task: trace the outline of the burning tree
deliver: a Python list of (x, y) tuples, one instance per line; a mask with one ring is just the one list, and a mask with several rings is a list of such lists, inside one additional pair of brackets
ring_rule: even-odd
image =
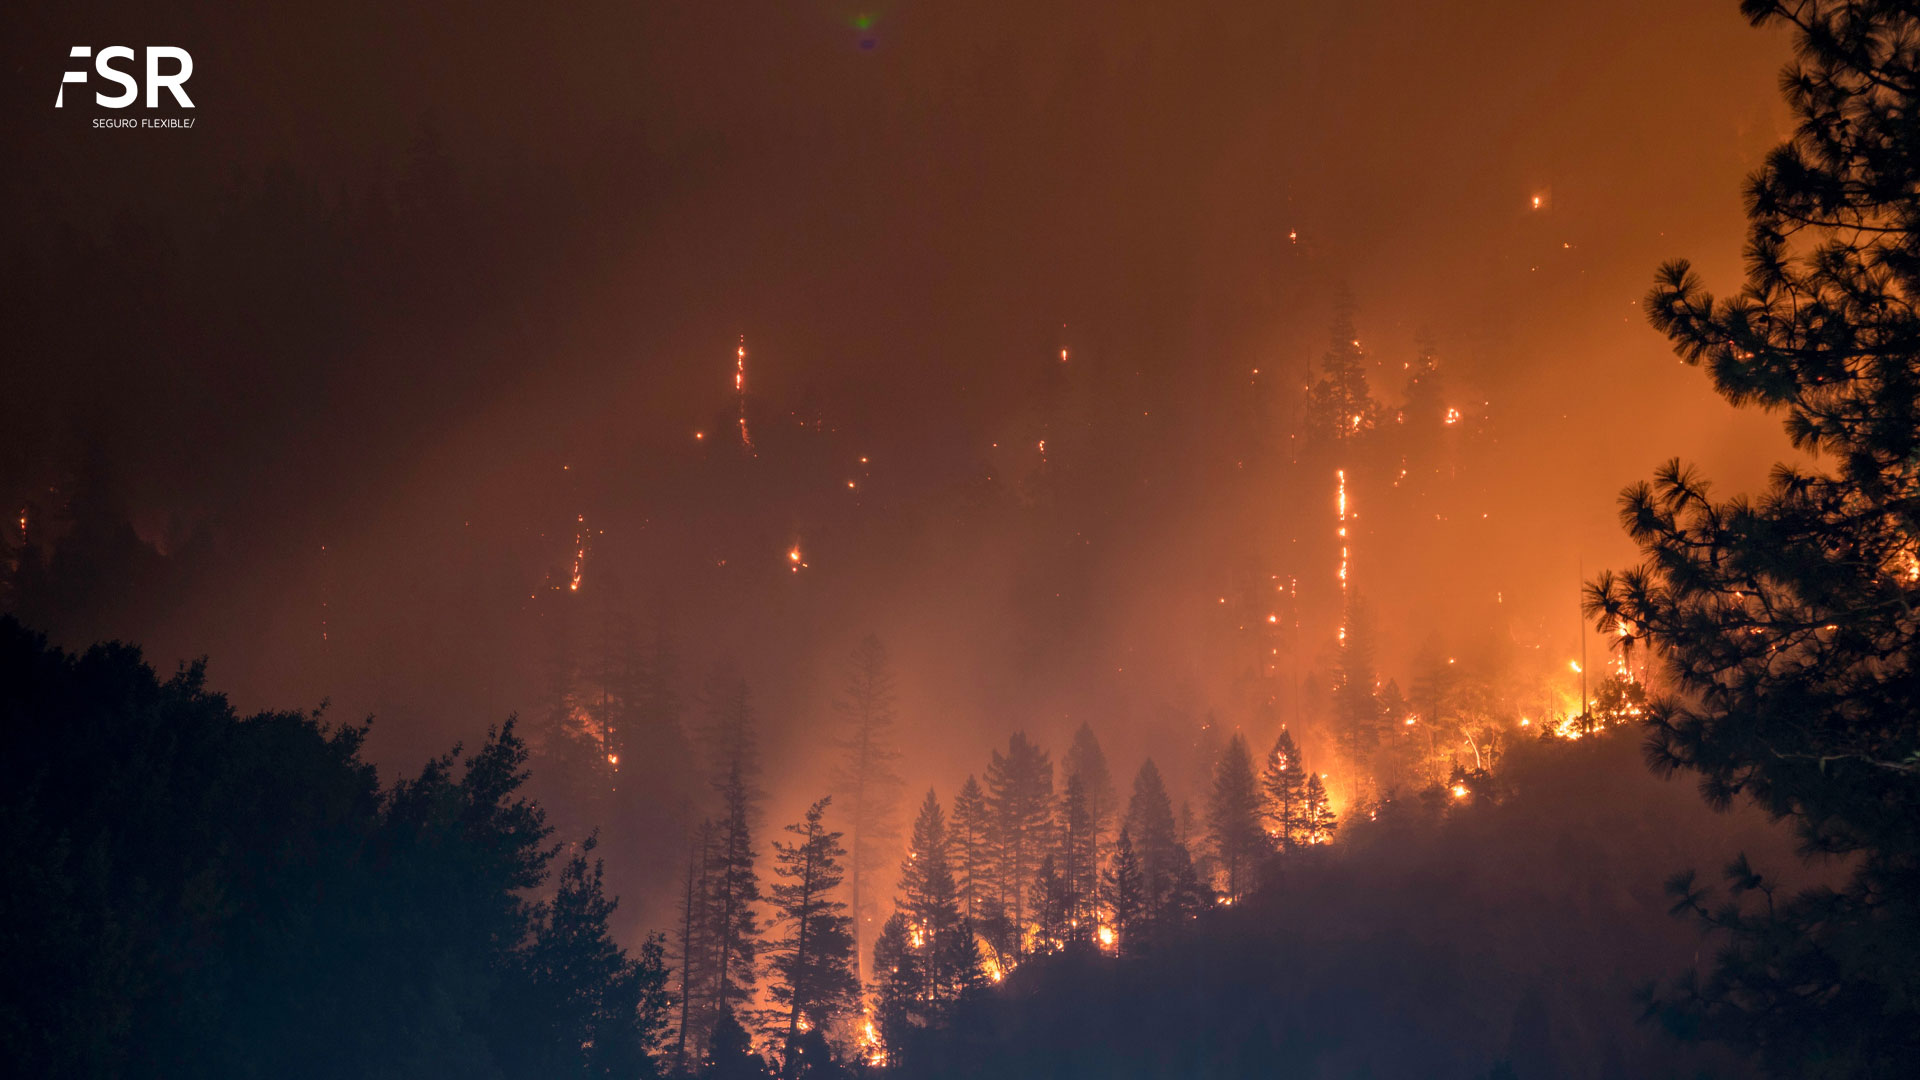
[(966, 990), (981, 983), (979, 951), (969, 922), (962, 916), (950, 859), (952, 844), (945, 816), (934, 792), (929, 790), (914, 823), (908, 854), (900, 869), (901, 898), (897, 906), (908, 918), (908, 950), (914, 962), (910, 971), (917, 981), (912, 993), (913, 1010), (927, 1023), (943, 1017), (948, 1007)]
[(1714, 499), (1704, 478), (1676, 461), (1622, 495), (1621, 519), (1648, 559), (1637, 569), (1598, 577), (1586, 597), (1603, 630), (1648, 644), (1665, 663), (1677, 690), (1650, 703), (1648, 755), (1656, 770), (1696, 772), (1705, 798), (1722, 807), (1743, 796), (1795, 826), (1808, 854), (1851, 859), (1846, 885), (1788, 895), (1740, 858), (1727, 869), (1728, 900), (1717, 904), (1689, 873), (1673, 881), (1677, 912), (1692, 912), (1726, 941), (1714, 964), (1655, 1001), (1653, 1009), (1683, 1031), (1748, 1047), (1781, 1075), (1898, 1076), (1920, 1059), (1920, 541), (1920, 135), (1920, 16), (1910, 4), (1747, 0), (1742, 9), (1754, 23), (1795, 27), (1799, 56), (1781, 80), (1799, 127), (1749, 181), (1748, 282), (1737, 295), (1715, 299), (1683, 260), (1664, 266), (1648, 299), (1649, 316), (1687, 362), (1704, 366), (1729, 402), (1781, 411), (1793, 445), (1822, 459), (1824, 468), (1779, 465), (1759, 498)]

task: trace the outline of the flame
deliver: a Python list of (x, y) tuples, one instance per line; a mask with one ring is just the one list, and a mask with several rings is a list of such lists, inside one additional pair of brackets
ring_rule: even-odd
[[(1337, 535), (1341, 539), (1340, 558), (1337, 574), (1342, 595), (1346, 596), (1349, 580), (1349, 549), (1347, 545), (1348, 531), (1349, 503), (1344, 469), (1336, 469), (1337, 482), (1336, 503), (1338, 524)], [(1344, 645), (1347, 629), (1343, 621), (1338, 630), (1338, 641)]]
[(738, 401), (738, 425), (743, 447), (749, 450), (753, 448), (748, 428), (746, 411), (745, 372), (745, 362), (747, 354), (744, 344), (744, 335), (741, 336), (736, 352), (735, 390)]
[(885, 1067), (888, 1060), (884, 1045), (870, 1013), (865, 1013), (861, 1018), (856, 1030), (856, 1036), (859, 1054), (870, 1067)]
[(578, 515), (576, 521), (581, 527), (576, 530), (575, 549), (568, 588), (570, 592), (576, 592), (580, 590), (583, 579), (584, 562), (586, 557), (586, 531), (584, 525), (584, 515)]

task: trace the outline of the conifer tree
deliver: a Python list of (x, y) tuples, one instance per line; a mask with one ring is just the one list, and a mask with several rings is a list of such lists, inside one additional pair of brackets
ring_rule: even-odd
[(1237, 902), (1251, 891), (1263, 854), (1267, 849), (1266, 839), (1260, 824), (1260, 799), (1252, 762), (1244, 736), (1234, 733), (1217, 764), (1208, 806), (1208, 834), (1228, 903)]
[(795, 1049), (804, 1023), (810, 1029), (822, 1029), (850, 1009), (859, 993), (850, 917), (844, 913), (847, 905), (833, 897), (844, 876), (839, 861), (845, 855), (840, 832), (827, 829), (822, 821), (830, 799), (824, 798), (810, 805), (802, 822), (786, 826), (786, 831), (799, 839), (795, 842), (774, 842), (777, 882), (772, 886), (773, 902), (788, 933), (774, 946), (769, 967), (775, 978), (770, 989), (773, 1000), (787, 1008), (784, 1069), (790, 1076), (797, 1068)]
[(1737, 295), (1715, 299), (1684, 260), (1663, 266), (1645, 307), (1685, 362), (1707, 366), (1715, 389), (1732, 404), (1780, 411), (1792, 443), (1815, 463), (1778, 466), (1759, 498), (1714, 499), (1704, 477), (1675, 461), (1621, 496), (1621, 520), (1647, 558), (1640, 568), (1594, 581), (1587, 602), (1604, 630), (1652, 646), (1676, 690), (1649, 703), (1648, 758), (1659, 772), (1696, 772), (1704, 796), (1718, 807), (1743, 797), (1794, 826), (1808, 855), (1843, 861), (1851, 876), (1838, 888), (1790, 894), (1739, 858), (1727, 869), (1724, 904), (1684, 875), (1675, 880), (1676, 911), (1696, 913), (1723, 941), (1712, 967), (1655, 1005), (1679, 1030), (1748, 1047), (1776, 1075), (1909, 1076), (1920, 1057), (1920, 670), (1920, 560), (1920, 309), (1920, 15), (1911, 4), (1802, 0), (1746, 0), (1741, 10), (1753, 23), (1793, 29), (1798, 53), (1781, 81), (1797, 127), (1748, 181), (1747, 284)]
[(1283, 850), (1303, 841), (1305, 799), (1308, 775), (1301, 755), (1289, 731), (1283, 728), (1277, 737), (1262, 774), (1262, 792), (1264, 796), (1264, 813), (1276, 844)]
[(1063, 940), (1077, 942), (1091, 941), (1095, 932), (1100, 904), (1100, 874), (1097, 850), (1098, 829), (1091, 811), (1082, 772), (1069, 774), (1062, 802), (1061, 820), (1058, 831), (1061, 838), (1058, 863), (1061, 897), (1065, 904)]
[(648, 937), (638, 957), (629, 958), (614, 940), (607, 924), (618, 903), (604, 893), (602, 861), (593, 856), (597, 842), (590, 836), (562, 869), (553, 898), (539, 907), (532, 939), (524, 951), (525, 988), (515, 1011), (538, 1037), (513, 1040), (506, 1048), (510, 1069), (559, 1075), (576, 1062), (590, 1076), (635, 1076), (650, 1073), (660, 1030), (666, 1025), (670, 999), (660, 940)]
[(1124, 822), (1140, 873), (1140, 920), (1134, 936), (1147, 942), (1159, 937), (1198, 910), (1202, 903), (1202, 888), (1195, 873), (1190, 852), (1178, 835), (1172, 808), (1157, 767), (1149, 758), (1137, 773)]
[(1104, 888), (1110, 900), (1116, 953), (1127, 954), (1136, 951), (1146, 920), (1144, 883), (1129, 828), (1123, 824), (1116, 842), (1112, 864), (1105, 877)]
[(1333, 690), (1336, 737), (1342, 751), (1357, 777), (1368, 775), (1381, 742), (1383, 713), (1376, 691), (1372, 628), (1366, 605), (1356, 591), (1351, 596), (1346, 608), (1344, 631), (1336, 662)]
[(977, 980), (978, 955), (971, 928), (960, 914), (957, 889), (951, 867), (952, 842), (943, 811), (934, 792), (930, 789), (915, 819), (907, 857), (901, 866), (899, 908), (908, 918), (911, 947), (921, 983), (916, 995), (920, 1013), (931, 1019), (942, 1017), (950, 1003)]
[(730, 1004), (720, 1009), (708, 1043), (706, 1065), (701, 1074), (704, 1080), (765, 1080), (767, 1074), (766, 1063), (753, 1049), (751, 1036)]
[(686, 1067), (689, 1038), (694, 1032), (710, 1030), (711, 1018), (706, 1012), (714, 997), (712, 961), (715, 953), (710, 937), (708, 910), (715, 829), (709, 818), (689, 837), (687, 861), (683, 879), (678, 928), (679, 950), (676, 957), (680, 987), (678, 1028), (675, 1039), (675, 1063), (681, 1070)]
[(1004, 940), (1003, 951), (1017, 951), (1037, 901), (1037, 874), (1042, 856), (1051, 848), (1054, 813), (1053, 767), (1049, 755), (1020, 732), (1010, 737), (1006, 755), (994, 750), (986, 776), (992, 826), (993, 867), (998, 893), (995, 906), (1006, 923), (1001, 929)]
[(1440, 367), (1437, 345), (1424, 337), (1418, 342), (1415, 359), (1408, 364), (1403, 391), (1404, 423), (1410, 434), (1422, 434), (1437, 431), (1447, 422), (1444, 380)]
[(1058, 870), (1054, 853), (1050, 852), (1043, 858), (1036, 882), (1035, 932), (1031, 949), (1036, 952), (1051, 952), (1065, 947), (1069, 939), (1071, 914), (1075, 904), (1065, 878)]
[(850, 845), (848, 873), (855, 940), (858, 948), (874, 907), (876, 876), (892, 841), (898, 840), (899, 794), (902, 782), (895, 768), (900, 755), (893, 741), (895, 682), (884, 645), (875, 634), (862, 639), (848, 662), (845, 687), (834, 705), (843, 722), (835, 744), (841, 755), (833, 770), (833, 784), (848, 814)]
[(914, 1029), (925, 1024), (924, 1016), (918, 1013), (919, 996), (925, 983), (912, 942), (910, 920), (904, 911), (896, 909), (883, 926), (874, 946), (872, 964), (876, 1003), (876, 1025), (890, 1065), (899, 1067), (907, 1057)]
[(1117, 796), (1108, 764), (1101, 746), (1089, 724), (1083, 722), (1077, 730), (1063, 764), (1068, 784), (1077, 779), (1083, 792), (1085, 809), (1093, 828), (1092, 846), (1096, 871), (1103, 858), (1103, 847), (1114, 828), (1114, 820), (1118, 809)]
[(962, 914), (969, 924), (980, 925), (986, 923), (987, 905), (997, 888), (992, 871), (991, 838), (993, 834), (990, 804), (975, 777), (970, 774), (955, 799), (952, 832), (955, 864)]
[(1354, 325), (1352, 297), (1344, 292), (1337, 302), (1328, 348), (1319, 364), (1319, 376), (1308, 391), (1309, 426), (1312, 434), (1320, 440), (1337, 442), (1360, 437), (1374, 427), (1378, 407), (1371, 394), (1363, 355)]
[(715, 772), (711, 782), (722, 806), (715, 833), (713, 868), (710, 874), (705, 919), (712, 952), (714, 1013), (732, 1016), (737, 1005), (749, 1000), (757, 977), (756, 959), (759, 945), (758, 903), (761, 899), (753, 836), (760, 801), (757, 737), (745, 680), (722, 670), (709, 681), (706, 695), (710, 718), (703, 734)]
[(1330, 842), (1338, 824), (1320, 776), (1309, 773), (1305, 789), (1302, 820), (1303, 842), (1309, 844), (1322, 844)]

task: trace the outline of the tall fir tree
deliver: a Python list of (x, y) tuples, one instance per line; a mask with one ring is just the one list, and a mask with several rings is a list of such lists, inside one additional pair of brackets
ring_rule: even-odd
[(919, 1011), (920, 994), (925, 982), (913, 944), (910, 920), (904, 911), (896, 909), (885, 922), (874, 944), (872, 962), (875, 1005), (875, 1022), (887, 1065), (898, 1069), (911, 1060), (911, 1047), (916, 1029), (925, 1026), (925, 1017)]
[(1235, 732), (1217, 764), (1208, 804), (1208, 837), (1220, 875), (1221, 890), (1228, 903), (1238, 902), (1251, 892), (1268, 846), (1260, 822), (1261, 802), (1251, 757), (1244, 736)]
[(1103, 850), (1115, 827), (1115, 818), (1118, 811), (1117, 793), (1103, 749), (1090, 725), (1083, 722), (1076, 731), (1063, 764), (1066, 781), (1070, 783), (1077, 778), (1083, 793), (1085, 808), (1093, 827), (1092, 842), (1096, 868), (1104, 858)]
[(901, 779), (895, 769), (900, 756), (893, 739), (895, 695), (893, 675), (885, 648), (879, 637), (870, 634), (861, 641), (848, 661), (845, 685), (834, 705), (841, 718), (841, 729), (834, 743), (841, 756), (833, 768), (832, 782), (848, 815), (850, 846), (848, 872), (856, 948), (861, 946), (877, 897), (878, 873), (899, 834), (898, 819)]
[(1353, 299), (1344, 289), (1336, 302), (1336, 310), (1330, 329), (1329, 347), (1321, 359), (1318, 377), (1311, 386), (1308, 397), (1308, 421), (1310, 432), (1317, 440), (1336, 443), (1361, 437), (1373, 428), (1377, 418), (1378, 406), (1372, 396), (1366, 369), (1367, 364), (1355, 328)]
[(774, 843), (776, 880), (771, 890), (778, 921), (786, 927), (786, 935), (770, 948), (771, 998), (787, 1010), (782, 1072), (791, 1077), (798, 1071), (798, 1043), (803, 1030), (824, 1029), (852, 1008), (859, 996), (860, 985), (854, 958), (855, 945), (847, 905), (833, 896), (843, 881), (841, 832), (827, 829), (823, 818), (831, 798), (823, 798), (810, 805), (802, 821), (785, 827), (796, 841)]
[(1289, 731), (1283, 728), (1277, 737), (1262, 773), (1263, 812), (1276, 845), (1284, 850), (1304, 841), (1305, 800), (1308, 774), (1300, 752)]
[(661, 940), (647, 937), (639, 956), (630, 958), (614, 940), (608, 924), (618, 902), (604, 893), (602, 861), (595, 857), (596, 840), (590, 836), (562, 868), (553, 897), (539, 906), (530, 942), (526, 945), (523, 990), (514, 1004), (515, 1018), (531, 1036), (508, 1041), (500, 1064), (509, 1075), (557, 1075), (578, 1069), (581, 1076), (626, 1077), (652, 1075), (660, 1031), (666, 1026), (671, 1000)]
[(1131, 829), (1122, 824), (1110, 867), (1105, 874), (1104, 889), (1109, 899), (1115, 953), (1125, 955), (1137, 951), (1142, 943), (1146, 924), (1146, 908), (1145, 887), (1139, 862), (1131, 837)]
[(915, 997), (918, 1012), (932, 1023), (945, 1016), (952, 1002), (979, 980), (979, 953), (970, 924), (962, 917), (951, 860), (953, 846), (946, 819), (934, 791), (929, 790), (915, 819), (906, 857), (900, 868), (898, 909), (905, 913), (910, 926), (910, 948), (915, 958), (915, 972), (920, 981)]
[(1190, 851), (1180, 837), (1169, 798), (1157, 767), (1150, 758), (1142, 765), (1135, 779), (1124, 826), (1130, 837), (1140, 876), (1140, 913), (1133, 937), (1144, 946), (1161, 937), (1198, 912), (1204, 901), (1203, 889), (1195, 871)]
[(1320, 776), (1309, 773), (1305, 787), (1302, 818), (1303, 842), (1307, 844), (1323, 844), (1331, 842), (1337, 826), (1337, 820)]
[(711, 782), (720, 804), (705, 915), (713, 969), (713, 1013), (732, 1017), (750, 999), (756, 982), (760, 931), (757, 911), (761, 896), (753, 837), (760, 810), (758, 740), (747, 684), (738, 675), (721, 669), (709, 681), (706, 691), (708, 721), (703, 736), (714, 771)]
[(991, 814), (994, 873), (997, 888), (996, 913), (1003, 922), (997, 929), (1001, 940), (995, 943), (1001, 951), (1019, 953), (1036, 903), (1037, 876), (1040, 862), (1051, 846), (1054, 817), (1054, 773), (1049, 755), (1029, 740), (1023, 731), (1010, 736), (1006, 755), (994, 750), (987, 774), (987, 791)]
[(1715, 500), (1701, 475), (1675, 461), (1622, 495), (1621, 520), (1647, 558), (1640, 568), (1594, 581), (1587, 602), (1605, 631), (1652, 646), (1675, 689), (1649, 704), (1648, 760), (1662, 773), (1691, 772), (1716, 807), (1744, 798), (1794, 827), (1807, 854), (1848, 868), (1841, 885), (1792, 895), (1739, 857), (1727, 870), (1724, 902), (1683, 874), (1673, 882), (1677, 911), (1695, 913), (1722, 941), (1714, 962), (1655, 1004), (1678, 1031), (1743, 1046), (1776, 1075), (1873, 1077), (1911, 1074), (1920, 1058), (1920, 619), (1920, 522), (1920, 143), (1920, 13), (1912, 4), (1801, 0), (1746, 0), (1741, 10), (1754, 23), (1792, 30), (1797, 52), (1781, 83), (1797, 126), (1747, 183), (1747, 284), (1737, 295), (1715, 299), (1684, 260), (1663, 266), (1645, 307), (1685, 362), (1707, 366), (1716, 390), (1731, 403), (1781, 412), (1790, 441), (1818, 464), (1777, 466), (1761, 497)]
[(1058, 864), (1064, 924), (1063, 941), (1085, 943), (1094, 939), (1100, 907), (1100, 870), (1097, 845), (1098, 831), (1087, 793), (1084, 771), (1069, 774), (1062, 800), (1058, 832), (1060, 839)]
[(1367, 606), (1356, 590), (1350, 595), (1346, 608), (1336, 663), (1332, 690), (1336, 740), (1355, 778), (1355, 798), (1360, 797), (1359, 785), (1370, 775), (1381, 744), (1384, 713), (1377, 693), (1372, 624)]
[(713, 1018), (708, 1011), (714, 999), (714, 953), (708, 909), (714, 854), (714, 821), (707, 819), (689, 836), (678, 922), (679, 949), (676, 957), (679, 989), (678, 1019), (674, 1051), (675, 1067), (683, 1071), (687, 1068), (689, 1044), (697, 1051), (701, 1032), (710, 1031)]
[(960, 894), (962, 916), (972, 925), (985, 925), (991, 922), (989, 906), (998, 889), (993, 876), (991, 843), (994, 833), (991, 817), (991, 807), (985, 793), (974, 776), (969, 775), (955, 799), (952, 829), (955, 868)]

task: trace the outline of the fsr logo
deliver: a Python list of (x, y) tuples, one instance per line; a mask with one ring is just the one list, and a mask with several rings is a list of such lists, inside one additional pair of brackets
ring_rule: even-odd
[[(145, 108), (159, 108), (161, 89), (169, 91), (177, 105), (184, 108), (195, 107), (183, 87), (194, 71), (192, 58), (186, 49), (170, 46), (148, 46), (145, 50)], [(133, 104), (139, 95), (140, 85), (130, 70), (136, 55), (132, 48), (117, 45), (100, 49), (96, 56), (91, 46), (73, 46), (69, 57), (77, 59), (93, 58), (92, 72), (122, 87), (120, 93), (95, 92), (94, 99), (97, 105), (119, 109)], [(64, 72), (54, 107), (63, 109), (65, 89), (70, 84), (87, 84), (91, 73), (84, 68)], [(171, 64), (171, 70), (163, 71), (163, 63)], [(127, 69), (117, 68), (114, 64), (127, 64)]]

